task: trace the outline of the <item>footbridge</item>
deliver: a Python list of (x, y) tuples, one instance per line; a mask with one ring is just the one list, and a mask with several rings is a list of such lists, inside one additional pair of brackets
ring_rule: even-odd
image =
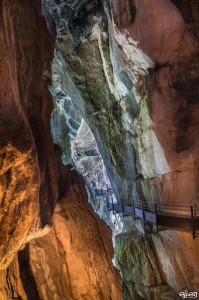
[(191, 232), (194, 240), (199, 234), (199, 204), (178, 204), (174, 203), (160, 204), (149, 205), (148, 203), (143, 201), (124, 199), (121, 200), (121, 204), (114, 203), (112, 196), (106, 194), (107, 207), (109, 211), (113, 211), (113, 214), (121, 213), (125, 216), (132, 216), (136, 219), (141, 219), (144, 221), (144, 225), (148, 223), (156, 226), (157, 231), (166, 228), (175, 230), (179, 230)]

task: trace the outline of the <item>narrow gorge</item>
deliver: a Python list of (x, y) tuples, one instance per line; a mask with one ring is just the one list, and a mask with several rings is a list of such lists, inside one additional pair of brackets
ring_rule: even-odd
[(199, 0), (0, 0), (0, 189), (0, 300), (167, 300), (199, 297), (199, 94)]

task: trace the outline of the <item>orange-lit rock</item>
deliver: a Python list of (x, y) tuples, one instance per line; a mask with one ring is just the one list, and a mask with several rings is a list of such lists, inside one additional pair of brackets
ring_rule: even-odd
[(27, 300), (27, 296), (24, 290), (21, 280), (19, 265), (17, 257), (16, 257), (10, 265), (8, 269), (1, 271), (0, 272), (0, 299), (3, 300), (18, 299)]
[[(59, 300), (66, 299), (83, 299), (102, 300), (107, 299), (122, 300), (122, 286), (120, 277), (118, 271), (112, 266), (113, 251), (111, 237), (111, 231), (108, 227), (94, 212), (90, 204), (88, 204), (86, 192), (81, 177), (72, 172), (71, 182), (66, 183), (65, 187), (66, 192), (60, 199), (56, 207), (54, 217), (54, 224), (52, 229), (48, 234), (41, 238), (31, 241), (19, 255), (20, 266), (22, 279), (26, 293), (30, 297), (27, 299), (35, 299), (36, 291), (41, 299), (55, 299)], [(69, 174), (66, 168), (63, 168), (63, 174)], [(36, 290), (33, 288), (35, 283)]]
[(41, 5), (39, 0), (34, 2), (12, 1), (1, 1), (0, 18), (0, 106), (1, 113), (0, 122), (0, 161), (1, 167), (0, 176), (0, 269), (6, 269), (20, 248), (29, 240), (37, 236), (41, 236), (47, 232), (52, 222), (52, 216), (55, 202), (57, 197), (56, 166), (53, 156), (53, 145), (50, 130), (49, 120), (52, 107), (51, 98), (47, 86), (47, 81), (43, 79), (43, 74), (49, 69), (53, 51), (53, 44), (44, 20), (41, 14)]
[[(61, 1), (45, 0), (48, 5), (46, 18), (50, 18), (48, 27), (53, 36), (56, 32), (55, 22), (58, 28), (55, 58), (64, 95), (69, 95), (74, 103), (75, 110), (83, 116), (95, 136), (99, 150), (103, 157), (109, 178), (118, 201), (123, 197), (142, 198), (149, 202), (199, 202), (198, 167), (199, 163), (198, 146), (199, 119), (198, 86), (199, 79), (198, 4), (196, 0), (145, 0), (141, 1), (113, 0), (109, 8), (106, 1), (82, 1)], [(49, 124), (52, 102), (47, 86), (50, 82), (49, 63), (52, 58), (53, 42), (41, 13), (40, 1), (2, 0), (0, 4), (0, 148), (0, 291), (4, 300), (17, 299), (91, 299), (122, 299), (121, 280), (111, 261), (113, 256), (110, 230), (94, 213), (87, 201), (86, 193), (78, 175), (61, 165), (59, 151), (54, 151)], [(118, 236), (115, 256), (125, 282), (125, 299), (173, 299), (183, 289), (198, 290), (198, 239), (194, 241), (190, 233), (174, 232), (167, 230), (156, 233), (149, 226), (145, 231), (139, 222), (129, 217), (122, 221), (127, 232)], [(113, 4), (115, 27), (112, 21), (109, 9)], [(21, 250), (18, 262), (17, 254)]]
[[(39, 299), (40, 295), (45, 300), (55, 298), (60, 300), (86, 297), (90, 299), (122, 299), (121, 282), (120, 276), (115, 270), (112, 264), (113, 253), (110, 230), (94, 213), (91, 207), (87, 202), (85, 187), (80, 188), (76, 183), (70, 180), (70, 172), (63, 168), (61, 162), (57, 163), (60, 153), (56, 157), (50, 131), (50, 116), (52, 109), (52, 100), (47, 87), (50, 82), (49, 68), (53, 52), (53, 44), (44, 19), (41, 14), (41, 5), (39, 1), (2, 1), (0, 5), (0, 107), (1, 111), (0, 124), (0, 160), (1, 166), (0, 191), (0, 300), (21, 299)], [(30, 267), (32, 271), (31, 281), (26, 280), (28, 261), (21, 262), (27, 252), (29, 248)], [(46, 237), (31, 242), (20, 256), (20, 270), (16, 254), (30, 241), (45, 235)], [(59, 195), (59, 202), (56, 207), (53, 229), (49, 232), (51, 226), (55, 203)]]

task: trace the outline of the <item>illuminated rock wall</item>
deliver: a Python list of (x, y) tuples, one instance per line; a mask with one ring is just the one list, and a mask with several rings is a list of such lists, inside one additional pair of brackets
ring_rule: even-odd
[(49, 120), (52, 107), (51, 97), (47, 87), (50, 77), (49, 71), (50, 67), (49, 63), (53, 53), (53, 44), (46, 27), (45, 21), (41, 15), (41, 6), (39, 1), (23, 3), (19, 1), (1, 1), (0, 8), (0, 44), (0, 106), (1, 110), (0, 125), (1, 134), (0, 143), (1, 176), (0, 185), (0, 270), (7, 268), (20, 248), (31, 239), (46, 233), (51, 225), (54, 206), (57, 198), (57, 174), (56, 163), (53, 157), (53, 145), (50, 130)]
[(45, 20), (41, 14), (42, 10), (40, 1), (6, 1), (0, 2), (0, 107), (1, 111), (0, 120), (0, 161), (1, 165), (0, 184), (0, 300), (23, 299), (61, 299), (99, 299), (122, 299), (122, 285), (120, 277), (112, 264), (113, 253), (110, 229), (101, 221), (88, 204), (84, 186), (80, 189), (78, 185), (71, 180), (71, 172), (63, 167), (60, 161), (61, 154), (57, 147), (54, 148), (50, 127), (50, 117), (53, 107), (53, 103), (48, 87), (51, 82), (50, 63), (53, 57), (54, 35), (52, 19), (46, 14), (49, 29), (53, 36), (49, 33)]
[[(57, 37), (54, 64), (59, 70), (62, 89), (72, 100), (76, 112), (86, 121), (94, 136), (112, 187), (119, 202), (126, 197), (145, 200), (149, 203), (198, 203), (198, 113), (198, 52), (199, 48), (198, 37), (197, 1), (162, 1), (102, 1), (63, 2), (57, 3), (47, 0), (47, 6), (55, 21), (57, 29)], [(199, 250), (197, 240), (193, 241), (190, 233), (166, 230), (156, 233), (152, 227), (143, 228), (143, 223), (126, 216), (123, 220), (124, 233), (116, 237), (115, 252), (116, 262), (121, 271), (126, 287), (124, 297), (140, 297), (146, 299), (157, 298), (155, 299), (175, 298), (180, 291), (187, 289), (197, 290), (198, 279), (197, 274), (198, 263), (197, 254)], [(146, 263), (153, 266), (149, 273), (154, 279), (159, 272), (160, 279), (146, 282), (145, 276), (137, 280), (147, 249), (150, 249)], [(131, 236), (142, 235), (138, 246)], [(191, 253), (181, 259), (180, 253)], [(150, 246), (145, 247), (146, 240)], [(175, 297), (172, 290), (176, 292)]]
[[(184, 290), (198, 291), (199, 240), (193, 240), (191, 234), (178, 231), (161, 230), (157, 233), (151, 225), (144, 228), (142, 221), (120, 216), (120, 225), (123, 230), (114, 240), (115, 263), (123, 279), (123, 295), (121, 278), (112, 264), (113, 253), (110, 229), (93, 211), (89, 204), (82, 179), (73, 168), (79, 163), (72, 161), (70, 145), (74, 142), (82, 117), (86, 122), (93, 135), (111, 185), (118, 202), (127, 197), (144, 200), (151, 204), (157, 202), (198, 203), (198, 92), (199, 70), (198, 66), (199, 38), (198, 4), (196, 0), (189, 1), (165, 0), (65, 1), (42, 0), (43, 10), (40, 1), (4, 1), (0, 2), (0, 105), (1, 109), (0, 124), (0, 157), (1, 167), (0, 190), (0, 292), (3, 300), (18, 299), (92, 299), (126, 299), (177, 299), (178, 293)], [(51, 121), (53, 139), (63, 148), (63, 161), (71, 165), (64, 168), (60, 160), (61, 153), (53, 144), (50, 132), (50, 115), (53, 109), (53, 105), (48, 86), (54, 98), (54, 109)], [(52, 82), (51, 86), (50, 62), (53, 56), (54, 41), (55, 45)], [(95, 207), (101, 217), (107, 220)]]

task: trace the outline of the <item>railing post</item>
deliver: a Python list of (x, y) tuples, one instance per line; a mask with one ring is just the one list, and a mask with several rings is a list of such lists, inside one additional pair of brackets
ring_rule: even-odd
[(142, 201), (142, 210), (144, 223), (144, 228), (145, 226), (145, 215), (143, 203)]
[(195, 224), (194, 209), (192, 205), (191, 207), (191, 223), (192, 231), (193, 239), (195, 239)]
[(113, 197), (111, 197), (112, 202), (113, 214), (114, 216), (115, 214), (113, 201)]
[(121, 199), (122, 205), (122, 209), (123, 219), (124, 217), (124, 211), (123, 198)]
[(108, 195), (106, 195), (106, 200), (107, 210), (110, 211), (109, 203), (108, 199)]
[(198, 235), (199, 225), (199, 221), (198, 210), (198, 206), (199, 205), (195, 204), (195, 223), (196, 233), (196, 237), (198, 237), (199, 233)]
[(156, 222), (156, 231), (159, 232), (158, 223), (158, 219), (157, 208), (157, 204), (155, 204), (155, 208)]
[(134, 199), (133, 201), (133, 216), (135, 220), (135, 210)]
[(194, 220), (195, 234), (195, 238), (198, 236), (197, 231), (197, 220), (198, 222), (197, 213), (197, 206), (195, 202), (194, 205)]

